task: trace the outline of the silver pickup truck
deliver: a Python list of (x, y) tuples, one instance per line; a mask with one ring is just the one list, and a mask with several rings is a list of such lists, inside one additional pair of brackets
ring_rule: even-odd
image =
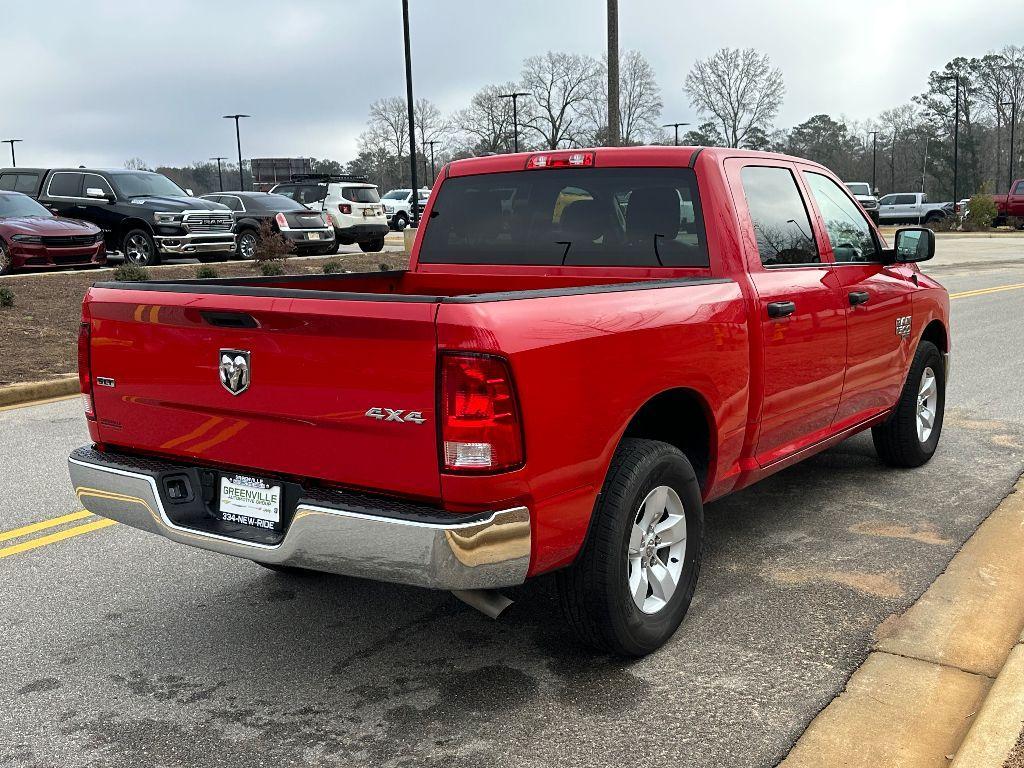
[(878, 219), (882, 223), (932, 223), (953, 215), (954, 204), (950, 202), (938, 203), (929, 203), (927, 195), (923, 193), (892, 193), (884, 196), (878, 201), (879, 205)]

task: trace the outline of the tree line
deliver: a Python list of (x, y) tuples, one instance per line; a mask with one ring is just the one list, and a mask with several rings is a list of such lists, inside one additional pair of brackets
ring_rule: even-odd
[[(1014, 168), (1020, 168), (1021, 122), (1024, 117), (1024, 47), (1011, 45), (977, 58), (957, 57), (927, 75), (920, 95), (866, 119), (817, 114), (788, 129), (774, 124), (785, 97), (784, 74), (756, 49), (723, 49), (693, 65), (682, 86), (698, 119), (680, 138), (680, 144), (737, 147), (782, 152), (820, 162), (847, 180), (874, 181), (881, 191), (925, 191), (934, 200), (951, 199), (953, 188), (953, 128), (959, 87), (959, 151), (958, 188), (964, 196), (980, 191), (1004, 191), (1009, 183), (1011, 117), (1015, 117)], [(520, 151), (597, 146), (607, 144), (607, 61), (580, 54), (551, 51), (523, 59), (519, 79), (482, 86), (464, 107), (445, 115), (430, 99), (418, 98), (414, 105), (419, 179), (430, 185), (433, 171), (452, 159), (513, 151), (517, 133)], [(370, 105), (365, 129), (358, 138), (358, 154), (350, 160), (312, 159), (315, 172), (361, 174), (385, 190), (410, 185), (408, 113), (404, 97), (381, 97)], [(674, 134), (662, 127), (662, 92), (652, 66), (639, 51), (627, 50), (621, 54), (619, 127), (622, 145), (673, 144)], [(162, 167), (157, 169), (199, 194), (218, 190), (217, 164), (205, 162), (182, 168)], [(223, 165), (226, 187), (237, 186), (237, 165)], [(512, 93), (526, 94), (517, 99), (515, 117)]]

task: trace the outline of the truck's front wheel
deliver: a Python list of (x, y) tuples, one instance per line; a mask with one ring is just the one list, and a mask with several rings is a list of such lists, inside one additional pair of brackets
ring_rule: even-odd
[(938, 445), (944, 417), (945, 385), (945, 367), (943, 358), (936, 346), (928, 341), (921, 341), (916, 352), (899, 401), (888, 419), (871, 430), (876, 451), (883, 462), (891, 466), (906, 468), (918, 467), (930, 460)]
[(686, 614), (695, 589), (701, 561), (703, 538), (703, 511), (699, 485), (689, 460), (676, 448), (663, 442), (641, 439), (627, 439), (618, 447), (595, 510), (588, 538), (574, 565), (558, 574), (558, 586), (564, 615), (581, 640), (596, 647), (629, 656), (643, 656), (657, 649), (671, 637)]
[(159, 260), (154, 242), (149, 233), (142, 229), (133, 229), (126, 233), (123, 240), (122, 250), (125, 262), (139, 266), (151, 266), (157, 264)]

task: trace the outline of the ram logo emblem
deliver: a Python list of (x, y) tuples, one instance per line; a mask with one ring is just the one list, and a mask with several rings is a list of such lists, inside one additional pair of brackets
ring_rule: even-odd
[(912, 316), (900, 316), (896, 318), (895, 327), (896, 335), (904, 339), (908, 338), (910, 336), (912, 324)]
[(227, 349), (220, 349), (218, 354), (219, 360), (219, 375), (222, 386), (233, 395), (239, 395), (248, 389), (250, 382), (250, 351)]
[(396, 409), (377, 407), (372, 407), (366, 411), (365, 416), (371, 418), (381, 421), (389, 421), (407, 423), (423, 424), (426, 420), (420, 411), (407, 411), (400, 409)]

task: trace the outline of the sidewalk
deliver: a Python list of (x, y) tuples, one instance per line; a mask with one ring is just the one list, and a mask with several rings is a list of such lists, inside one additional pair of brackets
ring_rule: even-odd
[(779, 768), (929, 768), (949, 765), (953, 768), (1024, 768), (1024, 740), (1018, 741), (1024, 724), (1024, 480), (1020, 482), (970, 538), (944, 572), (903, 616), (890, 618), (876, 629), (877, 642), (864, 664), (852, 675), (844, 691), (816, 716)]

